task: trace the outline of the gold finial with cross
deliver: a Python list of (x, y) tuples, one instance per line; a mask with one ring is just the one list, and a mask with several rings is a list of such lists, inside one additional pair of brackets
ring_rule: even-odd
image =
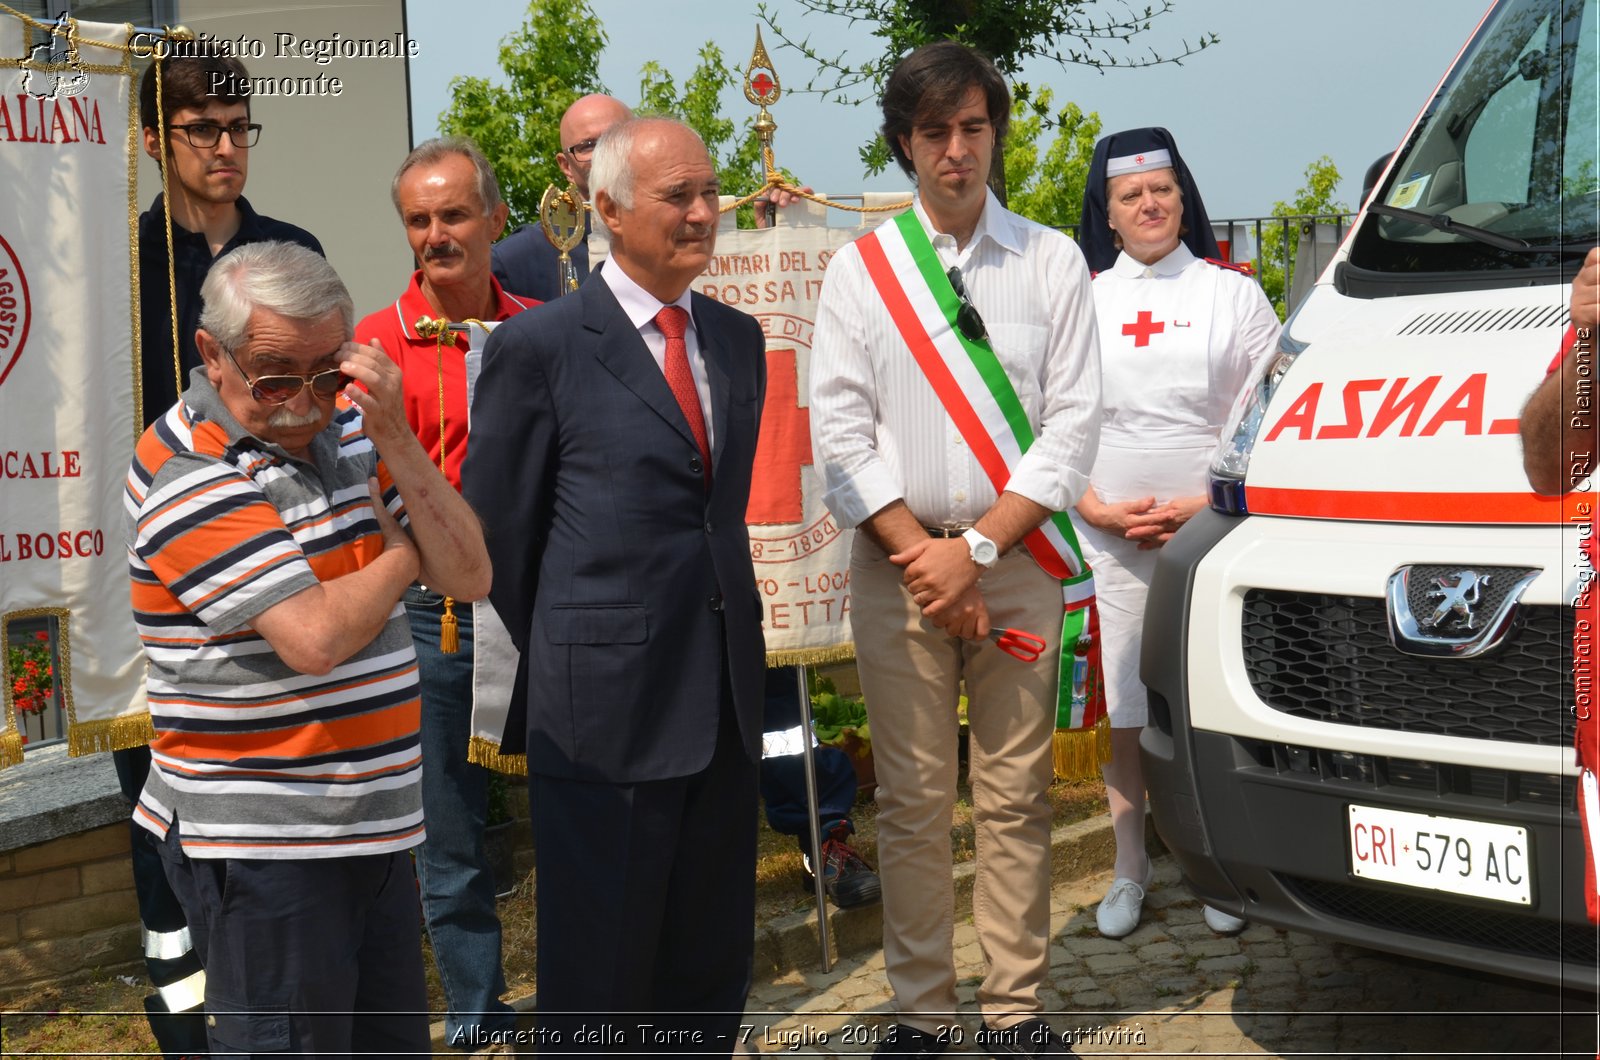
[(754, 127), (763, 145), (770, 150), (773, 136), (777, 125), (767, 108), (777, 102), (781, 95), (781, 84), (765, 47), (758, 27), (756, 31), (755, 47), (746, 72), (745, 93), (747, 100), (760, 108)]

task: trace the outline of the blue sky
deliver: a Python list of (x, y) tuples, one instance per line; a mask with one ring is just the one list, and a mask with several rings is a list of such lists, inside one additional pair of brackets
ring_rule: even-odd
[[(1295, 0), (1176, 0), (1177, 7), (1138, 40), (1165, 54), (1210, 29), (1223, 41), (1179, 66), (1105, 72), (1040, 64), (1028, 69), (1026, 79), (1101, 115), (1106, 131), (1152, 124), (1171, 128), (1215, 218), (1261, 215), (1299, 188), (1306, 164), (1326, 153), (1342, 173), (1341, 197), (1353, 207), (1364, 170), (1373, 159), (1393, 148), (1487, 8), (1489, 0), (1342, 0), (1337, 4)], [(609, 90), (630, 103), (637, 97), (639, 67), (653, 59), (680, 78), (691, 71), (699, 45), (713, 39), (740, 66), (748, 60), (758, 22), (753, 0), (589, 0), (610, 38), (599, 71)], [(425, 44), (412, 66), (413, 130), (417, 140), (436, 134), (436, 117), (448, 102), (448, 82), (458, 74), (498, 76), (498, 41), (522, 23), (527, 0), (407, 0), (409, 32)], [(836, 194), (909, 187), (897, 170), (866, 179), (856, 153), (878, 122), (873, 106), (847, 107), (788, 90), (776, 107), (778, 162), (821, 191)], [(865, 29), (819, 15), (809, 15), (793, 0), (769, 0), (787, 30), (809, 34), (820, 48), (870, 56), (877, 42)], [(803, 83), (809, 73), (807, 60), (763, 34), (786, 90)], [(753, 107), (730, 89), (724, 113), (753, 116)]]

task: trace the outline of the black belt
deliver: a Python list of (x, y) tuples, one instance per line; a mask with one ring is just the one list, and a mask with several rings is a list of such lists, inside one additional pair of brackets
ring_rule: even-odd
[(961, 537), (970, 527), (947, 527), (923, 526), (922, 529), (932, 537), (949, 539)]

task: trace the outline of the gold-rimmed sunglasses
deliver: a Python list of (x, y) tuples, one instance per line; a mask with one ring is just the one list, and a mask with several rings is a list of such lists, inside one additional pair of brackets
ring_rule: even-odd
[(293, 399), (308, 385), (314, 397), (325, 400), (334, 399), (352, 380), (339, 369), (330, 369), (309, 375), (287, 374), (260, 376), (253, 380), (245, 373), (230, 350), (224, 348), (224, 352), (248, 387), (253, 398), (260, 403), (268, 405), (281, 405)]

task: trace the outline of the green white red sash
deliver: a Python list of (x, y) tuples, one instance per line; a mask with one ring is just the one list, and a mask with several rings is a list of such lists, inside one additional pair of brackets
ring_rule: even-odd
[[(1003, 492), (1014, 469), (1036, 436), (1014, 387), (986, 339), (974, 343), (954, 325), (961, 304), (915, 212), (907, 211), (856, 242), (869, 275), (903, 340), (997, 493)], [(1100, 663), (1099, 628), (1092, 575), (1067, 514), (1056, 512), (1022, 542), (1044, 570), (1061, 581), (1065, 609), (1059, 671), (1055, 753), (1056, 775), (1066, 777), (1096, 777), (1099, 765), (1109, 759), (1109, 733)], [(1086, 692), (1076, 705), (1073, 701), (1073, 669), (1080, 640), (1087, 640), (1087, 676), (1079, 684)]]

